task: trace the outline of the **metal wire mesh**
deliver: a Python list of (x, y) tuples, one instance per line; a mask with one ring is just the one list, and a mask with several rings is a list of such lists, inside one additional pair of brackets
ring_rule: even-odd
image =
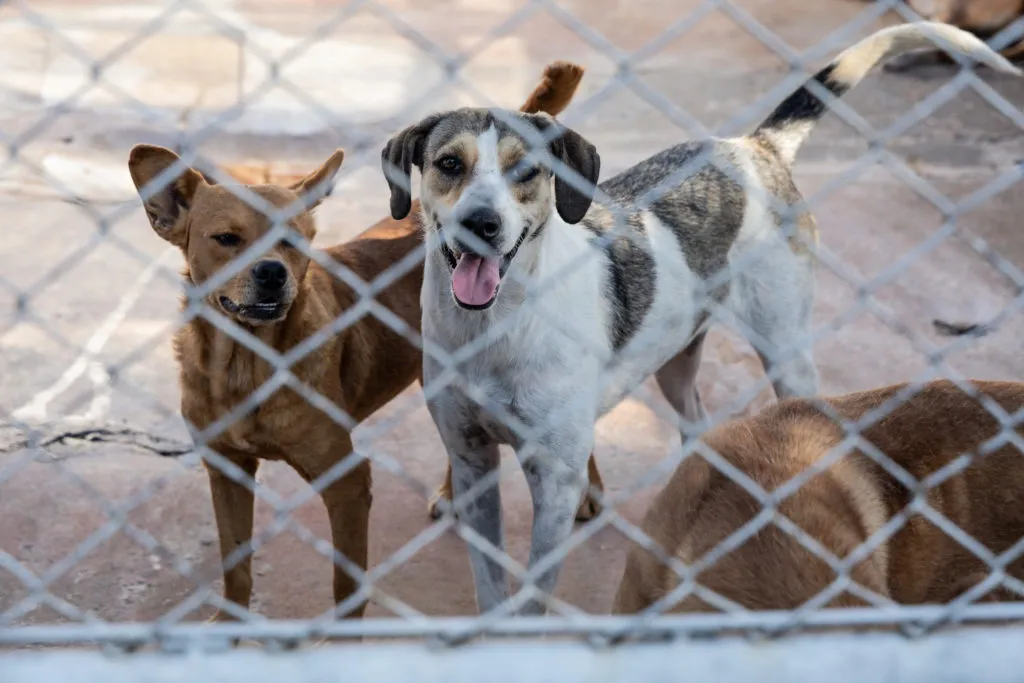
[[(311, 9), (314, 22), (291, 29), (294, 39), (274, 44), (264, 23), (251, 21), (244, 8), (186, 0), (139, 5), (137, 16), (121, 17), (117, 10), (90, 19), (92, 35), (76, 24), (79, 8), (29, 2), (0, 3), (0, 20), (12, 31), (31, 31), (62, 56), (66, 72), (52, 76), (42, 99), (20, 101), (0, 134), (9, 156), (0, 175), (11, 189), (5, 204), (54, 203), (39, 191), (55, 193), (61, 203), (61, 222), (75, 225), (74, 239), (53, 258), (28, 258), (0, 276), (0, 291), (8, 301), (0, 327), (0, 342), (10, 349), (36, 348), (58, 362), (70, 360), (58, 378), (47, 387), (49, 368), (27, 366), (11, 375), (33, 389), (0, 396), (5, 421), (1, 427), (0, 488), (21, 492), (5, 505), (0, 493), (0, 529), (11, 541), (0, 546), (0, 568), (9, 594), (0, 596), (0, 642), (6, 646), (99, 644), (129, 650), (154, 644), (166, 651), (222, 644), (233, 638), (253, 639), (273, 648), (288, 648), (325, 638), (418, 639), (449, 646), (486, 636), (565, 635), (598, 648), (633, 638), (715, 636), (707, 648), (727, 647), (724, 634), (741, 634), (749, 641), (823, 628), (896, 627), (901, 637), (926, 635), (939, 643), (939, 627), (995, 622), (1003, 623), (1024, 619), (1024, 602), (982, 603), (981, 599), (996, 588), (1024, 597), (1024, 580), (1015, 570), (1024, 551), (1024, 537), (997, 551), (976, 540), (935, 506), (935, 491), (1004, 446), (1023, 450), (1017, 428), (1022, 416), (980, 393), (954, 361), (980, 342), (977, 337), (1013, 328), (1013, 317), (1021, 305), (1024, 276), (1005, 241), (995, 248), (963, 222), (1016, 185), (1021, 173), (1012, 143), (985, 160), (995, 170), (958, 197), (942, 190), (952, 184), (911, 158), (900, 142), (910, 131), (938, 113), (971, 97), (972, 107), (996, 112), (1013, 133), (1024, 127), (1018, 83), (963, 63), (932, 79), (940, 84), (920, 99), (884, 103), (903, 111), (878, 125), (813, 80), (807, 89), (860, 138), (843, 152), (849, 162), (834, 170), (795, 206), (786, 198), (751, 190), (745, 200), (765, 212), (787, 217), (790, 244), (800, 239), (797, 217), (842, 193), (866, 173), (884, 170), (891, 184), (909, 188), (920, 207), (922, 238), (870, 275), (850, 263), (851, 248), (832, 249), (829, 226), (823, 226), (824, 243), (815, 247), (819, 274), (849, 289), (846, 306), (816, 317), (812, 334), (783, 349), (748, 324), (730, 315), (716, 293), (753, 265), (738, 259), (694, 285), (701, 293), (708, 324), (727, 328), (749, 342), (757, 356), (768, 363), (768, 372), (714, 400), (706, 421), (686, 419), (642, 386), (628, 396), (666, 430), (671, 440), (682, 434), (682, 448), (672, 446), (669, 457), (646, 458), (653, 464), (616, 465), (609, 490), (590, 490), (601, 506), (593, 518), (575, 527), (548, 555), (525, 564), (491, 543), (462, 519), (481, 495), (509, 479), (516, 465), (510, 457), (474, 482), (451, 504), (440, 500), (438, 520), (424, 519), (411, 535), (391, 536), (387, 524), (371, 524), (369, 557), (350, 557), (336, 544), (352, 508), (335, 500), (348, 495), (367, 468), (391, 478), (391, 502), (400, 494), (411, 503), (394, 515), (402, 517), (429, 498), (445, 452), (423, 410), (423, 399), (429, 403), (454, 387), (498, 421), (518, 445), (524, 469), (531, 470), (528, 454), (579, 406), (570, 402), (544, 417), (543, 423), (529, 421), (489, 385), (473, 382), (462, 370), (507, 331), (498, 324), (459, 348), (450, 349), (419, 330), (419, 319), (387, 307), (387, 293), (421, 270), (427, 249), (420, 245), (396, 256), (371, 279), (321, 248), (333, 218), (364, 198), (346, 195), (346, 183), (358, 185), (360, 172), (372, 173), (380, 193), (384, 188), (377, 161), (385, 140), (429, 109), (448, 109), (451, 91), (458, 86), (461, 98), (486, 106), (510, 106), (509, 102), (497, 102), (468, 75), (476, 58), (541, 18), (613, 64), (606, 84), (590, 83), (560, 120), (587, 136), (589, 119), (608, 127), (607, 106), (619, 107), (626, 92), (672, 125), (651, 153), (687, 138), (744, 135), (783, 97), (796, 89), (832, 55), (876, 27), (881, 19), (921, 20), (909, 7), (891, 0), (845, 10), (851, 19), (798, 52), (756, 16), (742, 1), (709, 0), (684, 8), (657, 7), (657, 29), (626, 49), (594, 27), (597, 9), (550, 0), (532, 0), (491, 13), (498, 19), (491, 27), (452, 48), (416, 25), (425, 15), (375, 0), (356, 1)], [(735, 414), (755, 412), (758, 398), (781, 382), (778, 368), (794, 357), (829, 341), (833, 352), (842, 349), (844, 335), (868, 316), (910, 352), (926, 360), (890, 380), (909, 383), (876, 408), (851, 421), (822, 399), (807, 399), (841, 428), (844, 436), (803, 473), (770, 491), (701, 440), (709, 424), (720, 424)], [(159, 232), (151, 207), (167, 196), (175, 200), (169, 210), (180, 212), (187, 203), (168, 191), (192, 168), (200, 169), (206, 180), (241, 199), (240, 208), (262, 217), (269, 227), (201, 281), (185, 279), (185, 298), (178, 317), (170, 315), (167, 301), (113, 354), (105, 347), (139, 302), (170, 293), (182, 280), (171, 266), (175, 248), (157, 252), (140, 237), (139, 197)], [(710, 127), (644, 78), (644, 65), (693, 32), (710, 17), (730, 23), (786, 65), (790, 73), (760, 97), (748, 91), (741, 111)], [(674, 470), (696, 457), (705, 461), (754, 500), (761, 510), (707, 553), (689, 564), (651, 538), (641, 525), (643, 508), (635, 496), (665, 482)], [(1000, 431), (920, 481), (864, 436), (864, 431), (880, 423), (935, 378), (946, 378), (986, 407), (1000, 425)], [(261, 328), (243, 324), (222, 306), (210, 305), (231, 283), (244, 276), (284, 241), (290, 251), (315, 263), (343, 289), (349, 302), (330, 322), (301, 339), (279, 340)], [(887, 478), (909, 491), (908, 504), (888, 517), (856, 550), (841, 558), (781, 511), (801, 487), (854, 451), (874, 463)], [(854, 580), (851, 573), (916, 518), (926, 520), (986, 567), (986, 576), (945, 604), (904, 605)], [(998, 275), (1000, 291), (1009, 291), (997, 310), (956, 339), (937, 342), (926, 332), (929, 322), (908, 320), (904, 311), (893, 311), (879, 294), (907, 273), (928, 266), (926, 261), (951, 243)], [(795, 610), (752, 610), (701, 585), (701, 574), (771, 526), (782, 531), (829, 568), (835, 578), (822, 590)], [(68, 173), (55, 154), (41, 160), (37, 148), (65, 138), (68, 145), (78, 133), (72, 122), (85, 111), (116, 126), (159, 132), (160, 141), (175, 149), (180, 158), (154, 173), (130, 201), (89, 197), (90, 188), (118, 185), (104, 170)], [(201, 424), (179, 418), (178, 406), (165, 400), (173, 366), (169, 361), (170, 337), (180, 329), (201, 329), (266, 362), (259, 372), (248, 366), (254, 390)], [(422, 389), (405, 390), (381, 415), (367, 421), (336, 388), (314, 369), (327, 356), (341, 357), (341, 373), (363, 371), (346, 365), (344, 339), (370, 327), (388, 339), (400, 338), (433, 366)], [(411, 66), (419, 70), (385, 104), (399, 103), (383, 115), (358, 111), (359, 91), (351, 94), (352, 110), (346, 110), (322, 87), (304, 75), (320, 67), (322, 43), (353, 22), (355, 34), (371, 23), (379, 36), (382, 26), (415, 47), (416, 57), (395, 68), (393, 64), (347, 78), (370, 95), (388, 87), (377, 79), (380, 74)], [(260, 580), (262, 572), (251, 568), (254, 555), (271, 552), (274, 543), (311, 548), (335, 570), (335, 606), (309, 619), (283, 609), (271, 619), (259, 616), (259, 602), (247, 607), (224, 597), (221, 574), (244, 577), (238, 585)], [(513, 591), (498, 609), (486, 614), (432, 613), (417, 606), (401, 582), (418, 573), (432, 578), (418, 580), (419, 592), (432, 580), (444, 587), (447, 578), (428, 568), (423, 554), (456, 536), (460, 548), (470, 548), (505, 570), (522, 589)], [(113, 73), (156, 36), (168, 38), (168, 28), (187, 16), (185, 37), (169, 34), (178, 50), (200, 33), (213, 37), (211, 43), (195, 43), (195, 50), (210, 49), (209, 69), (227, 69), (230, 88), (199, 93), (185, 110), (174, 110), (182, 97), (168, 91), (165, 101), (172, 105), (154, 104), (154, 93), (123, 86), (132, 79)], [(263, 156), (272, 157), (291, 145), (302, 159), (326, 157), (340, 139), (346, 149), (339, 188), (332, 195), (333, 171), (285, 198), (239, 182), (239, 173), (209, 159), (204, 148), (224, 152), (217, 137), (230, 137), (236, 146), (270, 149)], [(311, 486), (284, 486), (295, 491), (281, 491), (256, 472), (254, 458), (290, 460), (267, 446), (275, 439), (251, 425), (254, 414), (271, 426), (282, 395), (300, 399), (310, 406), (310, 439), (337, 438), (336, 455), (299, 473)], [(638, 615), (607, 616), (607, 606), (587, 610), (561, 595), (566, 580), (583, 593), (613, 594), (619, 577), (626, 550), (635, 545), (644, 548), (676, 573), (678, 581)], [(250, 496), (264, 512), (252, 540), (241, 537), (218, 558), (214, 540), (183, 542), (199, 526), (209, 532), (212, 523), (186, 503), (203, 466), (222, 484), (223, 505), (245, 507)], [(617, 354), (573, 327), (561, 300), (547, 296), (562, 280), (592, 266), (601, 249), (586, 252), (544, 283), (519, 282), (531, 291), (524, 304), (537, 322), (559, 332), (580, 354), (595, 355), (604, 368), (618, 362)], [(636, 240), (637, 233), (626, 232), (627, 216), (652, 207), (667, 191), (710, 167), (742, 185), (742, 171), (708, 154), (692, 156), (629, 206), (618, 206), (598, 187), (595, 202), (612, 208), (615, 228), (594, 242), (600, 249), (617, 239)], [(541, 131), (508, 114), (498, 114), (498, 119), (532, 144), (532, 157), (577, 191), (594, 192), (584, 175), (549, 150), (564, 129), (554, 126)], [(99, 520), (71, 530), (31, 528), (36, 511), (19, 507), (33, 486), (73, 492), (72, 499), (51, 501), (73, 528), (76, 518)], [(53, 297), (73, 299), (85, 290), (108, 290), (115, 287), (117, 303), (97, 326), (94, 311), (72, 312), (69, 323), (52, 311)], [(533, 585), (574, 552), (607, 543), (611, 532), (614, 552), (593, 556), (562, 576), (557, 597)], [(139, 594), (154, 590), (172, 573), (174, 587), (163, 604), (148, 603), (142, 612), (96, 609), (95, 603), (141, 600)], [(168, 456), (154, 475), (151, 471), (115, 497), (113, 481), (129, 477), (137, 460), (124, 461), (126, 452), (142, 450), (149, 457)], [(647, 155), (635, 153), (629, 132), (613, 122), (605, 140), (618, 149), (607, 157), (625, 169)], [(103, 258), (115, 258), (141, 269), (131, 283), (103, 283)], [(436, 451), (437, 472), (428, 475), (403, 456), (420, 447)], [(662, 614), (693, 595), (718, 610), (709, 614)], [(339, 505), (330, 515), (330, 530), (303, 510), (319, 497)], [(151, 569), (144, 577), (130, 575), (119, 568), (124, 557), (142, 550)], [(1024, 23), (1018, 20), (987, 41), (997, 50), (1013, 44), (1024, 31)], [(45, 560), (20, 539), (26, 535), (50, 545), (71, 540), (70, 546), (50, 550)], [(598, 460), (602, 460), (603, 438), (619, 431), (633, 439), (636, 435), (617, 420), (614, 427), (599, 428), (596, 444)], [(5, 252), (25, 251), (44, 229), (30, 226)], [(536, 599), (549, 613), (544, 617), (510, 616)], [(856, 596), (864, 606), (838, 609), (828, 605), (841, 593)], [(304, 221), (316, 203), (320, 232), (315, 245)], [(442, 76), (427, 88), (417, 78), (428, 61)], [(98, 41), (90, 37), (107, 23), (116, 28), (115, 38)], [(94, 136), (82, 145), (102, 149), (124, 145)], [(300, 172), (289, 167), (286, 184), (295, 186), (315, 164)], [(90, 277), (73, 273), (91, 259), (101, 261)], [(207, 623), (196, 620), (214, 611), (237, 620)], [(95, 564), (101, 555), (103, 571), (76, 575), (83, 563)], [(400, 170), (385, 166), (385, 175), (395, 183), (407, 183)], [(597, 559), (606, 562), (612, 554), (615, 571), (596, 570)], [(714, 75), (701, 75), (709, 89), (708, 100), (714, 101)], [(827, 388), (860, 384), (826, 378)], [(36, 196), (25, 195), (25, 175), (33, 180)], [(132, 410), (111, 410), (112, 401), (126, 401)], [(112, 166), (124, 168), (124, 156), (109, 155)], [(423, 667), (433, 667), (440, 651), (432, 650)], [(850, 350), (850, 366), (868, 361)], [(463, 579), (466, 598), (473, 582), (467, 571)], [(372, 54), (354, 49), (349, 56), (357, 60)], [(933, 210), (940, 217), (937, 229), (926, 213)], [(460, 11), (476, 12), (475, 3), (463, 3)], [(368, 600), (371, 612), (363, 618), (339, 618), (360, 616)], [(379, 374), (364, 383), (392, 381)], [(179, 340), (178, 357), (191, 352)], [(273, 19), (287, 25), (291, 18), (275, 14)], [(522, 653), (529, 654), (531, 644), (517, 643)], [(629, 443), (616, 446), (617, 452), (630, 452)], [(249, 452), (237, 447), (255, 439)], [(17, 675), (37, 675), (29, 666)], [(200, 550), (182, 555), (185, 545)], [(409, 191), (417, 196), (415, 176)], [(42, 463), (46, 474), (32, 473)], [(890, 246), (874, 245), (884, 253)], [(257, 598), (265, 593), (257, 584)]]

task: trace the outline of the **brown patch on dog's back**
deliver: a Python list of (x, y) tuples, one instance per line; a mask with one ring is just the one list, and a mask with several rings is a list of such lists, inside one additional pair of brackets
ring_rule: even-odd
[[(779, 506), (779, 511), (833, 555), (843, 559), (910, 504), (913, 495), (897, 478), (864, 454), (854, 449), (812, 478)], [(863, 437), (919, 481), (999, 434), (1000, 424), (980, 400), (970, 397), (949, 381), (932, 382), (862, 431)], [(912, 515), (904, 526), (849, 572), (854, 582), (904, 605), (949, 602), (987, 577), (986, 564), (922, 515)], [(719, 455), (769, 492), (812, 466), (844, 440), (843, 430), (810, 400), (782, 401), (751, 417), (726, 423), (710, 431), (704, 439)], [(761, 505), (746, 490), (696, 456), (683, 463), (650, 507), (642, 528), (653, 540), (685, 562), (694, 562), (761, 512)], [(827, 564), (782, 530), (768, 525), (697, 577), (701, 585), (752, 609), (793, 609), (827, 588), (837, 576)], [(1003, 553), (1024, 537), (1024, 510), (1016, 499), (1024, 488), (1024, 456), (1014, 445), (1004, 445), (926, 492), (927, 503), (993, 553)], [(648, 552), (636, 547), (629, 556), (614, 611), (627, 614), (643, 609), (678, 585), (678, 577)], [(854, 422), (893, 399), (906, 385), (896, 385), (824, 400), (843, 418)], [(1024, 407), (1024, 383), (974, 382), (976, 388), (1011, 414)], [(710, 605), (691, 597), (675, 606), (672, 611), (707, 611)], [(1024, 579), (1024, 558), (1018, 558), (1005, 569), (1010, 576)], [(1023, 599), (1005, 588), (988, 593), (987, 600)], [(864, 604), (857, 597), (841, 594), (829, 606)]]
[[(777, 526), (770, 524), (755, 533), (743, 545), (729, 553), (698, 578), (700, 584), (749, 609), (795, 609), (817, 595), (837, 578), (830, 565)], [(710, 432), (704, 442), (770, 494), (817, 461), (820, 456), (842, 440), (835, 429), (822, 424), (820, 420), (798, 419), (791, 422), (765, 422), (750, 430), (730, 425)], [(858, 514), (866, 510), (875, 524), (869, 533), (876, 531), (882, 518), (880, 496), (851, 496), (845, 482), (861, 483), (866, 477), (847, 457), (811, 479), (779, 506), (779, 513), (795, 521), (812, 540), (843, 558), (858, 546), (865, 531)], [(696, 515), (690, 519), (687, 540), (676, 548), (677, 558), (690, 565), (763, 512), (761, 503), (741, 486), (713, 468)], [(878, 559), (854, 569), (853, 576), (858, 582), (884, 594), (885, 588)], [(666, 589), (674, 588), (679, 581), (667, 573)], [(673, 611), (684, 611), (696, 604), (692, 601), (682, 603)], [(845, 604), (851, 596), (837, 596), (833, 605)]]
[[(245, 185), (277, 185), (287, 187), (302, 180), (306, 174), (305, 169), (282, 164), (267, 162), (250, 162), (227, 165), (220, 169)], [(203, 173), (209, 183), (214, 184), (214, 179), (210, 175)]]

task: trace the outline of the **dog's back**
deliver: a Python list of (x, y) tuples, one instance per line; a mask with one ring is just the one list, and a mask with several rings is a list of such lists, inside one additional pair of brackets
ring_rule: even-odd
[[(701, 561), (721, 543), (753, 521), (764, 509), (752, 494), (696, 453), (686, 459), (651, 504), (642, 528), (666, 552), (689, 566)], [(769, 523), (740, 545), (717, 560), (697, 577), (698, 584), (748, 609), (795, 609), (809, 600), (830, 584), (836, 575), (826, 563), (784, 531)], [(702, 440), (725, 461), (769, 493), (804, 471), (842, 439), (837, 430), (818, 414), (801, 411), (802, 403), (788, 400), (753, 417), (726, 423), (710, 431)], [(794, 522), (817, 543), (844, 557), (863, 541), (862, 517), (879, 526), (883, 523), (883, 502), (871, 486), (870, 475), (847, 458), (808, 481), (779, 506), (779, 512)], [(675, 572), (644, 549), (635, 548), (630, 554), (614, 610), (619, 613), (636, 612), (659, 600), (681, 583)], [(876, 591), (885, 592), (883, 556), (855, 568), (852, 578)], [(714, 606), (694, 595), (669, 608), (671, 612), (714, 611)], [(846, 595), (831, 604), (856, 604)]]
[[(846, 419), (857, 420), (893, 401), (892, 411), (862, 431), (863, 437), (917, 479), (926, 478), (1000, 433), (999, 422), (980, 401), (969, 397), (949, 382), (935, 382), (904, 402), (897, 399), (904, 384), (827, 400)], [(820, 546), (842, 560), (911, 502), (910, 490), (861, 451), (852, 451), (812, 478), (779, 505), (778, 511)], [(809, 401), (788, 399), (752, 417), (724, 424), (710, 431), (704, 441), (726, 461), (770, 494), (841, 444), (845, 431)], [(762, 506), (750, 493), (696, 454), (685, 461), (655, 499), (644, 522), (644, 529), (663, 549), (688, 565), (701, 559), (762, 512)], [(914, 516), (889, 541), (880, 544), (851, 569), (851, 578), (865, 588), (904, 604), (946, 602), (986, 577), (986, 564), (922, 516)], [(830, 566), (793, 536), (770, 523), (697, 576), (698, 584), (748, 609), (795, 609), (828, 589), (837, 576)], [(994, 553), (1005, 551), (1024, 536), (1024, 507), (1014, 502), (1024, 490), (1024, 455), (1010, 444), (980, 458), (962, 471), (956, 470), (926, 494), (929, 505)], [(650, 553), (636, 547), (630, 554), (614, 611), (628, 614), (648, 607), (681, 583), (675, 572)], [(976, 387), (1011, 414), (1024, 405), (1024, 384), (977, 381)], [(669, 608), (676, 612), (714, 610), (714, 606), (693, 595)], [(826, 602), (827, 606), (863, 605), (861, 598), (841, 592)], [(1018, 561), (1009, 567), (1010, 575), (1024, 576), (1024, 563)]]
[[(1004, 430), (990, 406), (1011, 416), (1024, 407), (1024, 383), (973, 381), (981, 396), (972, 399), (950, 381), (931, 383), (911, 398), (894, 406), (885, 417), (863, 431), (864, 438), (920, 482), (934, 476), (927, 494), (928, 504), (994, 554), (1004, 552), (1024, 537), (1024, 505), (1020, 503), (1024, 487), (1024, 452), (1000, 437)], [(988, 574), (986, 563), (923, 516), (915, 516), (890, 540), (889, 586), (893, 599), (906, 604), (947, 602)], [(841, 414), (854, 419), (892, 399), (905, 387), (900, 385), (877, 391), (852, 394), (832, 401)], [(896, 477), (871, 460), (861, 458), (886, 495), (887, 515), (894, 515), (911, 503), (913, 495)], [(1024, 562), (1019, 559), (1008, 566), (1009, 575), (1024, 577)], [(1019, 424), (1016, 431), (1008, 430), (1006, 435), (1017, 438), (1023, 431)], [(966, 453), (965, 460), (951, 464)]]
[[(420, 333), (421, 317), (418, 294), (423, 282), (422, 249), (423, 235), (417, 215), (400, 221), (383, 219), (352, 240), (326, 249), (327, 255), (369, 285), (389, 282), (371, 297), (392, 318), (387, 322), (372, 311), (347, 329), (350, 350), (361, 349), (360, 353), (343, 351), (341, 367), (348, 400), (356, 420), (363, 420), (409, 385), (411, 378), (420, 377), (422, 362), (420, 352), (406, 337)], [(346, 282), (315, 264), (308, 276), (322, 281), (319, 286), (333, 292), (341, 312), (349, 311), (360, 302), (361, 295)]]

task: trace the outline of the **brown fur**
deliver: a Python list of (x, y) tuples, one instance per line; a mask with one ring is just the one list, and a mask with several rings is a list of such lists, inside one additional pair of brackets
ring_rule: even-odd
[(226, 172), (240, 183), (248, 185), (279, 185), (290, 186), (304, 178), (304, 173), (297, 172), (295, 169), (282, 167), (267, 163), (252, 162), (248, 163), (233, 164), (220, 169)]
[[(911, 502), (911, 492), (862, 452), (853, 449), (779, 505), (780, 512), (838, 558), (844, 558)], [(864, 437), (919, 481), (998, 434), (1001, 426), (983, 405), (948, 381), (933, 382), (863, 431)], [(709, 431), (704, 441), (719, 454), (769, 493), (796, 476), (844, 440), (843, 430), (808, 400), (788, 399), (766, 409), (757, 415), (729, 422)], [(914, 514), (902, 528), (850, 571), (852, 580), (901, 604), (947, 603), (988, 576), (986, 564), (922, 516)], [(652, 503), (642, 527), (666, 552), (688, 564), (698, 560), (762, 510), (755, 498), (696, 454), (684, 461)], [(696, 577), (699, 584), (751, 610), (795, 609), (825, 590), (836, 577), (830, 566), (771, 523)], [(1004, 445), (928, 491), (927, 503), (994, 553), (1004, 552), (1024, 536), (1024, 509), (1019, 500), (1024, 487), (1024, 455), (1013, 445)], [(631, 551), (614, 605), (615, 613), (635, 613), (659, 600), (680, 583), (675, 573), (649, 552), (638, 547)], [(899, 385), (826, 399), (843, 418), (855, 420), (886, 402), (906, 386)], [(1024, 383), (978, 381), (972, 384), (1011, 414), (1024, 407)], [(692, 594), (668, 609), (672, 612), (715, 611), (711, 605)], [(865, 605), (858, 597), (843, 592), (828, 602), (829, 607)], [(1024, 599), (1002, 587), (987, 593), (986, 600)], [(1007, 574), (1024, 580), (1024, 559), (1019, 558), (1007, 567)]]
[[(200, 171), (186, 167), (171, 150), (140, 144), (132, 150), (128, 166), (141, 195), (148, 184), (177, 163), (178, 176), (144, 201), (148, 217), (158, 235), (182, 249), (186, 259), (185, 281), (201, 284), (272, 227), (267, 217)], [(291, 366), (295, 378), (361, 422), (421, 376), (420, 351), (373, 316), (365, 316)], [(278, 390), (211, 441), (208, 445), (252, 480), (262, 459), (284, 460), (310, 483), (329, 471), (353, 451), (350, 432), (287, 386)], [(332, 322), (357, 302), (357, 294), (322, 267), (288, 245), (280, 243), (257, 260), (275, 259), (286, 265), (288, 285), (282, 298), (282, 312), (273, 319), (254, 319), (245, 311), (226, 308), (221, 296), (236, 304), (257, 303), (249, 267), (208, 296), (206, 303), (282, 354)], [(179, 330), (173, 342), (180, 369), (183, 416), (201, 431), (236, 407), (273, 376), (273, 368), (265, 359), (199, 316)], [(321, 483), (335, 549), (364, 570), (367, 565), (367, 539), (371, 492), (370, 465), (364, 460), (343, 475)], [(382, 220), (352, 241), (323, 251), (368, 283), (417, 248), (423, 239), (416, 211), (406, 221)], [(213, 462), (208, 469), (222, 558), (226, 560), (252, 540), (253, 490)], [(284, 186), (258, 183), (247, 188), (276, 207), (284, 207), (304, 198), (311, 206), (290, 221), (290, 228), (309, 241), (316, 235), (312, 210), (340, 167), (344, 154), (339, 150), (319, 169)], [(523, 107), (546, 107), (554, 114), (570, 102), (584, 70), (576, 65), (560, 62), (548, 66), (544, 79)], [(375, 297), (412, 329), (419, 330), (422, 267), (415, 267)], [(224, 563), (225, 599), (247, 609), (252, 591), (251, 552), (243, 552), (244, 557)], [(339, 604), (355, 592), (359, 584), (336, 565), (334, 573), (334, 597)], [(238, 180), (269, 180), (271, 176), (247, 167), (233, 170)], [(239, 246), (224, 246), (216, 240), (227, 234), (242, 241)], [(365, 602), (346, 611), (349, 618), (362, 616)], [(450, 496), (450, 474), (440, 494)], [(217, 618), (231, 618), (223, 610)]]
[[(993, 36), (1024, 14), (1024, 0), (928, 0), (924, 2), (917, 0), (907, 0), (907, 4), (926, 20), (947, 23), (972, 33), (984, 39)], [(884, 68), (889, 71), (906, 71), (922, 66), (941, 63), (952, 63), (948, 54), (941, 50), (928, 50), (917, 53), (910, 53), (890, 61)], [(1024, 57), (1024, 41), (1018, 41), (1000, 49), (1000, 54), (1011, 60), (1018, 60)]]

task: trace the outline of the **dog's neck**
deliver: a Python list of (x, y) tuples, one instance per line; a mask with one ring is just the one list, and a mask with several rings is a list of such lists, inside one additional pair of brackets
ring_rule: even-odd
[(535, 286), (540, 285), (541, 293), (556, 284), (554, 280), (572, 260), (581, 256), (575, 253), (575, 238), (578, 234), (579, 227), (566, 223), (554, 209), (547, 219), (535, 230), (526, 237), (517, 254), (506, 272), (506, 278), (512, 275)]

